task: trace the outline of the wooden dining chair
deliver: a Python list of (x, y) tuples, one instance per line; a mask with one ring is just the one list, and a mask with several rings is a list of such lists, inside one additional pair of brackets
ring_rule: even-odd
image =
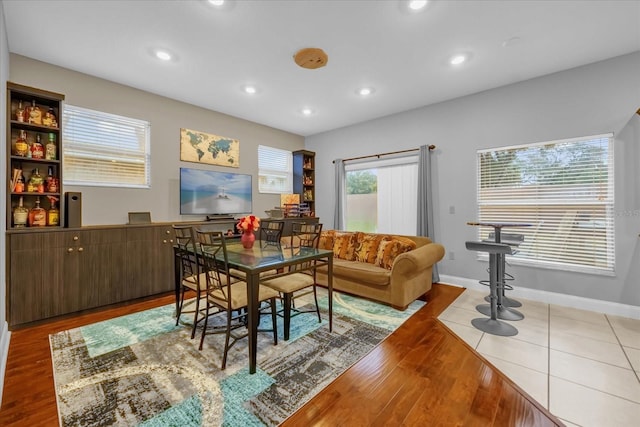
[(193, 312), (194, 314), (191, 338), (194, 338), (197, 325), (204, 317), (201, 311), (200, 300), (206, 297), (206, 284), (199, 265), (199, 261), (197, 256), (194, 252), (195, 245), (193, 228), (189, 225), (172, 225), (175, 237), (177, 248), (177, 255), (180, 259), (180, 299), (177, 310), (176, 317), (176, 325), (178, 325), (183, 311), (185, 296), (186, 292), (193, 292), (196, 294), (195, 301), (195, 309), (189, 313)]
[[(274, 278), (267, 277), (261, 280), (263, 284), (277, 291), (281, 294), (283, 301), (283, 307), (281, 311), (284, 319), (284, 337), (285, 341), (289, 339), (291, 317), (295, 316), (302, 313), (312, 312), (317, 313), (318, 321), (321, 322), (320, 312), (317, 297), (317, 286), (315, 265), (316, 261), (305, 262), (307, 263), (296, 264), (289, 267), (291, 274)], [(308, 247), (317, 249), (323, 224), (292, 223), (291, 248), (301, 248)], [(315, 310), (308, 310), (294, 307), (294, 299), (299, 298), (312, 292), (313, 293), (315, 305)]]
[[(204, 322), (199, 348), (202, 351), (205, 336), (212, 334), (225, 334), (225, 344), (221, 369), (226, 369), (228, 350), (240, 339), (248, 336), (247, 332), (236, 335), (235, 331), (246, 328), (246, 312), (248, 308), (247, 291), (247, 283), (243, 281), (236, 281), (230, 276), (226, 243), (223, 233), (215, 231), (204, 231), (196, 230), (197, 239), (203, 263), (207, 295)], [(275, 290), (259, 284), (258, 295), (259, 304), (267, 300), (271, 309), (272, 326), (274, 345), (277, 345), (276, 299), (279, 295)], [(218, 326), (208, 327), (208, 318), (220, 312), (225, 312), (226, 322), (224, 326)]]

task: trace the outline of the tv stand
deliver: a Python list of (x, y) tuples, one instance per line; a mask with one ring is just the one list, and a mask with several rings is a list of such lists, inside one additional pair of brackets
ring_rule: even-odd
[(227, 220), (234, 220), (234, 216), (230, 215), (215, 215), (216, 214), (209, 216), (208, 214), (206, 217), (206, 221), (210, 221)]

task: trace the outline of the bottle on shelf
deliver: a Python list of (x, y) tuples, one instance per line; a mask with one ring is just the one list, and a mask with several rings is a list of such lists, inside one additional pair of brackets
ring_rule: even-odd
[(23, 204), (23, 199), (22, 195), (19, 199), (19, 205), (14, 209), (13, 214), (14, 227), (19, 228), (27, 227), (26, 226), (29, 212), (27, 208)]
[(28, 223), (29, 227), (46, 226), (47, 214), (46, 210), (40, 206), (40, 199), (38, 196), (36, 199), (35, 206), (29, 211), (28, 216)]
[(27, 122), (31, 124), (42, 125), (42, 112), (40, 109), (37, 105), (35, 100), (32, 100), (32, 103), (30, 107), (26, 110), (28, 119)]
[(20, 122), (24, 122), (24, 108), (22, 104), (22, 100), (19, 100), (18, 103), (16, 110), (15, 117), (16, 121)]
[(59, 226), (59, 211), (56, 204), (59, 199), (56, 197), (49, 196), (50, 204), (50, 208), (47, 213), (47, 217), (46, 226)]
[(56, 135), (53, 133), (49, 133), (48, 136), (48, 141), (45, 147), (45, 159), (50, 160), (56, 160), (57, 158), (57, 154)]
[(21, 170), (17, 170), (17, 172), (15, 180), (15, 184), (13, 188), (13, 192), (18, 193), (23, 193), (25, 190), (25, 184), (23, 175)]
[(58, 127), (57, 122), (55, 114), (53, 107), (49, 107), (48, 111), (44, 113), (42, 120), (42, 124), (45, 126), (52, 127)]
[(27, 184), (27, 192), (32, 193), (44, 193), (44, 181), (43, 177), (39, 174), (39, 170), (37, 168), (33, 170), (31, 175)]
[(45, 186), (46, 192), (53, 193), (57, 193), (59, 188), (59, 183), (58, 178), (56, 178), (53, 174), (53, 166), (49, 166), (48, 169), (48, 173), (45, 182)]
[(26, 157), (29, 150), (29, 145), (27, 141), (27, 136), (26, 131), (20, 130), (16, 139), (13, 146), (12, 154), (18, 156)]
[(44, 147), (41, 141), (41, 136), (38, 132), (36, 135), (35, 143), (34, 141), (31, 145), (31, 157), (34, 159), (43, 159), (45, 155), (44, 151)]

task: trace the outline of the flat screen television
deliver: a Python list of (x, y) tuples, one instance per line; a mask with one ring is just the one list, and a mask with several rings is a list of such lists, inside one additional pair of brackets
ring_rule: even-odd
[(252, 176), (248, 174), (231, 173), (187, 168), (180, 168), (180, 215), (224, 215), (247, 214), (252, 212)]

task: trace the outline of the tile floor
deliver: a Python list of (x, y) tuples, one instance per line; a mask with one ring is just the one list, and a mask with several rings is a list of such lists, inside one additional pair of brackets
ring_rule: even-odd
[(517, 308), (525, 317), (522, 321), (507, 322), (517, 328), (519, 333), (512, 337), (495, 336), (475, 329), (470, 323), (473, 318), (485, 317), (475, 310), (476, 304), (483, 304), (486, 293), (468, 289), (439, 316), (449, 328), (568, 426), (626, 427), (640, 425), (640, 320), (626, 318), (520, 299), (524, 306)]

